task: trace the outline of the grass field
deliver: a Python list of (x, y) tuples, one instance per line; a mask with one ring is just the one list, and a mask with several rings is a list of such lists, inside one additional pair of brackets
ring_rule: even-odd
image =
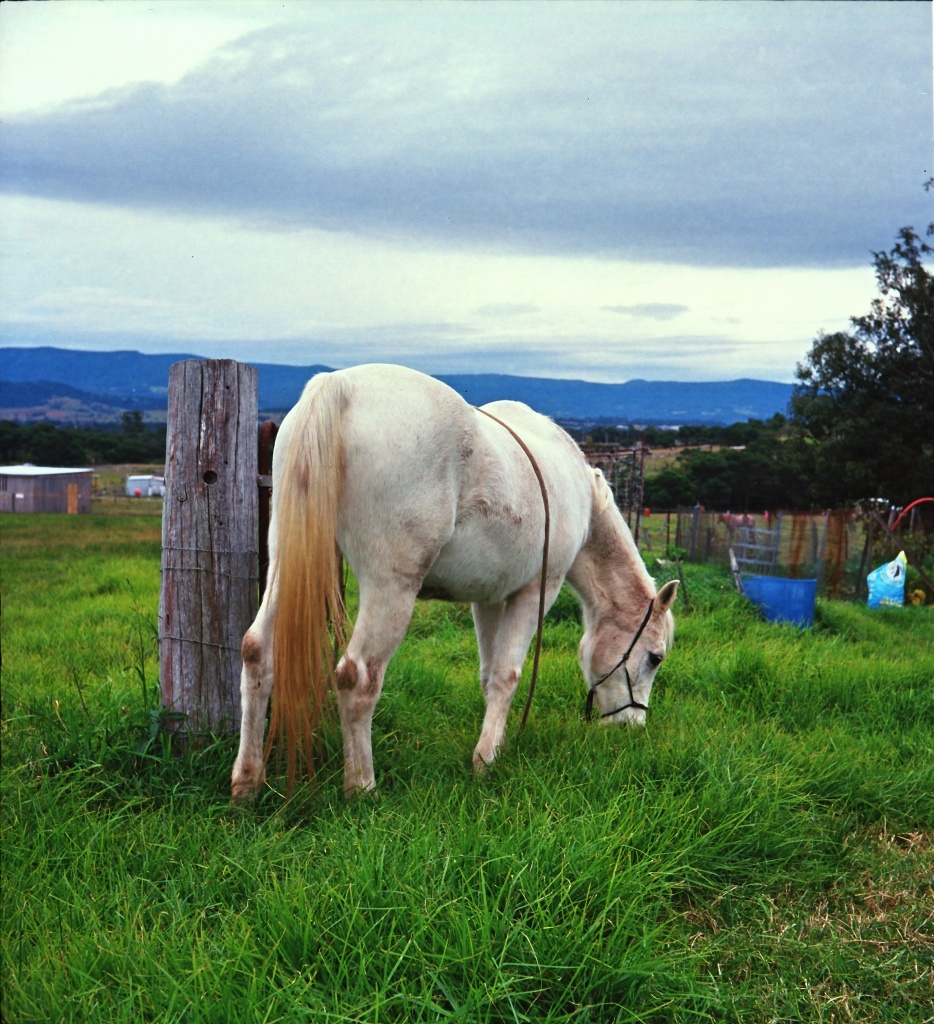
[(155, 643), (160, 533), (158, 517), (78, 517), (5, 516), (2, 522), (3, 674), (2, 765), (2, 1019), (6, 1022), (508, 1022), (921, 1022), (934, 1020), (934, 620), (930, 607), (870, 612), (861, 606), (819, 601), (816, 628), (805, 632), (762, 624), (715, 569), (685, 566), (690, 609), (678, 601), (678, 640), (655, 685), (647, 729), (639, 732), (590, 726), (581, 719), (584, 689), (575, 658), (579, 632), (574, 599), (564, 594), (548, 622), (540, 682), (529, 724), (511, 743), (487, 777), (475, 781), (469, 766), (483, 708), (468, 610), (436, 603), (419, 605), (408, 639), (391, 665), (375, 721), (374, 750), (381, 797), (345, 803), (341, 795), (339, 736), (330, 729), (316, 789), (284, 802), (276, 779), (254, 808), (233, 808), (227, 799), (232, 740), (177, 758), (157, 734), (158, 674)]
[(126, 479), (128, 475), (163, 475), (165, 470), (162, 464), (115, 464), (96, 466), (93, 478), (92, 499), (92, 511), (94, 515), (119, 516), (161, 516), (163, 499), (158, 497), (127, 497), (126, 492)]

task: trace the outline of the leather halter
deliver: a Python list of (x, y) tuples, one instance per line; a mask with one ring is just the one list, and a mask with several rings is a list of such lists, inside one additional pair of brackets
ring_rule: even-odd
[(612, 711), (601, 714), (600, 718), (606, 718), (632, 707), (646, 711), (649, 709), (646, 705), (635, 700), (633, 689), (627, 666), (628, 660), (636, 644), (640, 638), (653, 612), (655, 597), (649, 603), (642, 621), (624, 654), (615, 666), (593, 683), (588, 692), (585, 708), (585, 714), (588, 721), (592, 719), (592, 712), (596, 689), (608, 679), (621, 667), (623, 668), (629, 694), (629, 702)]
[(536, 641), (531, 679), (526, 702), (520, 724), (520, 730), (525, 726), (529, 713), (537, 681), (538, 675), (546, 601), (547, 571), (550, 534), (550, 511), (547, 491), (543, 476), (531, 451), (516, 431), (497, 417), (483, 408), (475, 407), (476, 411), (483, 414), (504, 428), (513, 438), (527, 456), (539, 484), (544, 510), (544, 538), (537, 624)]

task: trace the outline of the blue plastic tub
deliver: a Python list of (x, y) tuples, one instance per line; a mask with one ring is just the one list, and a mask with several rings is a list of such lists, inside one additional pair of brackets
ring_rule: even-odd
[(765, 576), (743, 577), (743, 586), (746, 596), (760, 609), (766, 621), (790, 623), (799, 627), (813, 626), (817, 579), (793, 579)]

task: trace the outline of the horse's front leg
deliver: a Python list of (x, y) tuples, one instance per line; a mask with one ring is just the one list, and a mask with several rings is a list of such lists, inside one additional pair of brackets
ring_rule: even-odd
[(388, 662), (404, 637), (414, 608), (415, 593), (393, 586), (374, 586), (361, 580), (359, 613), (347, 648), (336, 669), (336, 685), (344, 751), (344, 791), (346, 796), (375, 789), (371, 733), (374, 710), (380, 695)]
[(267, 709), (273, 685), (271, 631), (268, 627), (269, 617), (269, 606), (265, 598), (256, 618), (244, 636), (241, 647), (243, 662), (241, 677), (241, 722), (239, 752), (233, 767), (231, 782), (232, 797), (239, 802), (255, 795), (263, 782), (264, 774), (263, 742)]
[(473, 755), (475, 771), (482, 772), (492, 763), (504, 739), (508, 714), (521, 676), (522, 667), (537, 626), (539, 598), (538, 583), (524, 589), (502, 604), (473, 604), (472, 610), (479, 647), (481, 684), (486, 702), (486, 710), (480, 737)]

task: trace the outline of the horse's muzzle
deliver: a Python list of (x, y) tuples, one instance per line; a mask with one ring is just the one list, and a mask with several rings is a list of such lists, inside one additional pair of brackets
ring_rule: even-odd
[(646, 710), (640, 708), (628, 707), (619, 710), (601, 719), (602, 724), (625, 725), (633, 727), (644, 727), (646, 719)]

